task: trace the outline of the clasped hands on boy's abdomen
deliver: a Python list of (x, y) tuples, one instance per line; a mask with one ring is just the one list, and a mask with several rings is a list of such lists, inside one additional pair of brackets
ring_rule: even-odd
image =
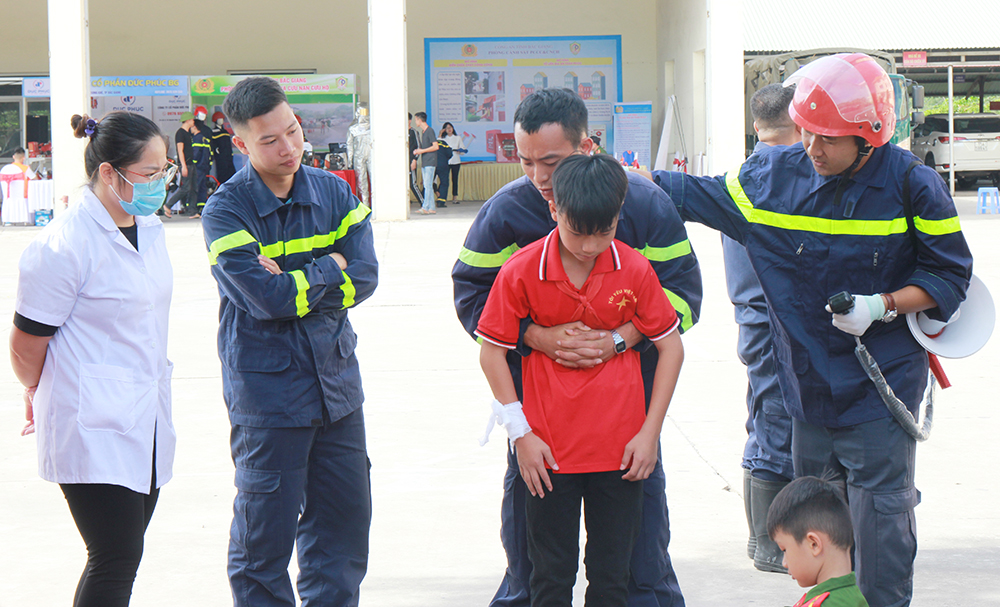
[[(524, 339), (525, 344), (532, 349), (541, 351), (561, 365), (573, 368), (589, 368), (608, 360), (615, 355), (614, 342), (608, 330), (593, 330), (580, 320), (575, 322), (549, 327), (531, 324), (525, 332)], [(630, 347), (639, 341), (634, 338), (635, 330), (630, 322), (617, 329)]]

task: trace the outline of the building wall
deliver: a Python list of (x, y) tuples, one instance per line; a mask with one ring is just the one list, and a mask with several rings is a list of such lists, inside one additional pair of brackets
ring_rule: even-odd
[[(89, 0), (91, 75), (224, 75), (230, 70), (274, 71), (315, 69), (319, 73), (357, 73), (361, 97), (368, 99), (368, 33), (367, 2), (363, 0), (283, 0), (279, 3), (260, 0), (172, 0), (168, 3), (150, 2), (123, 3), (112, 0)], [(3, 47), (24, 49), (25, 53), (18, 55), (6, 52), (0, 54), (0, 74), (48, 74), (48, 55), (47, 9), (45, 0), (34, 0), (19, 5), (24, 7), (23, 26), (5, 31)]]
[[(225, 74), (231, 70), (275, 71), (313, 69), (320, 73), (357, 73), (361, 100), (368, 100), (368, 37), (367, 2), (363, 0), (285, 0), (278, 4), (263, 0), (171, 0), (169, 9), (150, 10), (151, 2), (121, 3), (110, 0), (89, 0), (91, 71), (92, 75)], [(452, 0), (408, 0), (408, 82), (410, 111), (421, 111), (425, 106), (424, 37), (602, 35), (620, 34), (623, 38), (623, 85), (625, 101), (656, 101), (657, 95), (655, 48), (657, 44), (655, 20), (642, 16), (655, 14), (656, 0), (637, 0), (628, 4), (626, 10), (611, 10), (604, 0), (520, 0), (484, 9), (482, 3), (459, 3)], [(5, 33), (4, 47), (25, 49), (25, 54), (0, 54), (0, 75), (43, 75), (48, 73), (46, 3), (41, 0), (24, 4), (23, 26)], [(273, 7), (282, 6), (280, 16)]]
[(498, 4), (471, 2), (459, 3), (452, 0), (407, 0), (408, 38), (408, 64), (409, 106), (412, 111), (424, 110), (426, 103), (424, 60), (424, 38), (455, 37), (549, 36), (590, 35), (622, 35), (623, 101), (653, 101), (655, 107), (658, 97), (656, 49), (657, 42), (655, 15), (657, 0), (635, 0), (619, 7), (602, 0), (520, 0)]
[[(661, 90), (665, 92), (659, 107), (654, 107), (654, 142), (658, 142), (665, 119), (664, 108), (667, 95), (676, 95), (690, 170), (697, 155), (705, 154), (705, 163), (700, 170), (705, 174), (723, 173), (743, 159), (743, 93), (742, 8), (740, 0), (659, 0), (657, 4), (657, 72)], [(680, 151), (679, 137), (671, 142), (671, 152)], [(672, 82), (667, 81), (672, 73)]]
[[(680, 127), (683, 132), (689, 163), (698, 154), (705, 154), (706, 148), (704, 101), (705, 81), (704, 65), (706, 45), (706, 0), (659, 0), (657, 4), (657, 38), (658, 78), (661, 83), (661, 90), (671, 91), (676, 95), (681, 121)], [(657, 143), (666, 118), (664, 114), (666, 99), (666, 94), (658, 106), (654, 106), (654, 139)], [(672, 142), (670, 153), (680, 151), (679, 137), (675, 136)], [(673, 75), (673, 83), (665, 81), (670, 71)], [(668, 62), (673, 64), (672, 70), (663, 68)]]
[[(361, 100), (369, 99), (367, 0), (286, 0), (279, 4), (263, 0), (172, 0), (167, 10), (149, 2), (123, 4), (109, 0), (89, 0), (91, 73), (95, 75), (222, 74), (235, 70), (271, 71), (314, 70), (319, 73), (356, 73)], [(677, 95), (689, 159), (709, 151), (709, 122), (719, 118), (713, 115), (711, 84), (706, 82), (715, 60), (708, 39), (709, 4), (722, 11), (737, 0), (637, 0), (618, 7), (601, 0), (514, 0), (501, 6), (446, 0), (408, 0), (407, 5), (407, 79), (409, 111), (425, 110), (424, 37), (449, 37), (593, 35), (622, 35), (623, 100), (654, 102), (652, 144), (655, 155), (664, 118), (664, 106), (669, 90)], [(23, 3), (22, 27), (8, 29), (3, 46), (25, 50), (24, 54), (0, 53), (0, 75), (45, 75), (48, 71), (47, 3), (40, 1)], [(742, 32), (740, 19), (730, 19), (726, 27), (733, 28), (729, 37), (716, 35), (715, 56), (741, 48)], [(725, 95), (735, 109), (742, 107), (742, 76)], [(742, 140), (735, 134), (735, 149), (742, 149)]]

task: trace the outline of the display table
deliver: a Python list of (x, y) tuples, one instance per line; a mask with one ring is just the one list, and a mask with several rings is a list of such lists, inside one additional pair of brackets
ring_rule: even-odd
[(28, 198), (13, 198), (3, 201), (4, 208), (3, 219), (5, 224), (15, 224), (34, 225), (35, 210), (50, 210), (54, 208), (54, 189), (52, 180), (29, 180), (28, 185)]
[[(524, 175), (519, 163), (473, 162), (475, 163), (462, 163), (458, 178), (459, 184), (458, 197), (459, 201), (483, 201), (488, 199), (506, 184)], [(448, 200), (451, 201), (451, 185), (449, 185)], [(422, 185), (418, 185), (418, 189), (422, 192)]]
[(350, 186), (352, 193), (358, 197), (356, 179), (356, 173), (352, 170), (338, 170), (336, 171), (329, 171), (345, 180)]
[(44, 180), (33, 180), (29, 182), (28, 201), (28, 213), (33, 219), (34, 211), (39, 210), (50, 210), (54, 208), (54, 182), (50, 179)]

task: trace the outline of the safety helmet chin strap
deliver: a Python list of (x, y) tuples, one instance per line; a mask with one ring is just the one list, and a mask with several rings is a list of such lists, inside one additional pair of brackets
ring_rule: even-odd
[(841, 178), (835, 193), (834, 202), (834, 206), (838, 205), (841, 201), (843, 194), (847, 187), (851, 177), (862, 161), (871, 154), (873, 146), (865, 140), (863, 144), (859, 144), (858, 153), (853, 163), (845, 171), (840, 174)]

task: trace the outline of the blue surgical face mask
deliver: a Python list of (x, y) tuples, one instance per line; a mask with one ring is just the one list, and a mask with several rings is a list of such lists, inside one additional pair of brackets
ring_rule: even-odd
[(166, 177), (146, 183), (133, 183), (127, 179), (119, 172), (119, 176), (133, 187), (132, 202), (125, 202), (112, 186), (112, 191), (118, 196), (120, 204), (124, 211), (131, 215), (147, 216), (156, 212), (164, 204), (166, 193)]

